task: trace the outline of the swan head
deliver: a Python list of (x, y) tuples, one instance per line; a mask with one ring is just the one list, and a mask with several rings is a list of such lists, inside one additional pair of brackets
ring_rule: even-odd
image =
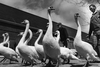
[(80, 17), (79, 14), (80, 13), (75, 13), (74, 17), (76, 17), (74, 18)]
[(38, 32), (37, 30), (36, 34), (42, 32), (43, 30), (42, 29), (38, 29)]
[(59, 34), (60, 33), (57, 29), (56, 33)]
[(20, 36), (21, 36), (25, 33), (23, 32), (21, 32), (17, 35)]
[(57, 24), (57, 27), (60, 28), (64, 25), (60, 22), (60, 23)]
[(75, 13), (74, 15), (75, 21), (78, 27), (78, 18), (79, 16), (80, 18), (79, 13)]
[(56, 36), (60, 34), (61, 33), (57, 30), (55, 33)]
[(4, 38), (5, 34), (5, 33), (3, 33), (2, 35)]
[(8, 33), (4, 33), (4, 34), (1, 35), (3, 36), (9, 36), (9, 34)]
[(50, 14), (52, 10), (55, 10), (52, 6), (50, 7), (48, 7), (48, 13)]
[(29, 24), (29, 21), (27, 20), (25, 20), (21, 23), (28, 24)]

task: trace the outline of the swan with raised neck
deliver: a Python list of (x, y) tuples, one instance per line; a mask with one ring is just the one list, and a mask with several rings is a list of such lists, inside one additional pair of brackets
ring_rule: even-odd
[(4, 44), (8, 44), (7, 43), (9, 40), (9, 35), (7, 34), (2, 35), (7, 37), (7, 39), (6, 37), (4, 41), (0, 43), (0, 53), (7, 59), (14, 60), (12, 61), (17, 61), (18, 63), (17, 57), (17, 53), (12, 49), (8, 47), (5, 47)]
[(44, 50), (45, 54), (54, 60), (58, 61), (57, 62), (57, 63), (56, 67), (58, 67), (60, 63), (59, 56), (60, 58), (60, 48), (59, 44), (55, 39), (52, 34), (53, 34), (53, 25), (52, 20), (50, 14), (51, 16), (51, 12), (52, 8), (49, 8), (47, 13), (49, 20), (49, 24), (46, 32), (44, 36), (42, 41), (43, 43)]
[[(22, 58), (31, 63), (32, 67), (33, 65), (33, 63), (37, 61), (34, 59), (38, 58), (38, 55), (36, 51), (34, 46), (29, 46), (28, 43), (31, 39), (32, 37), (32, 32), (29, 28), (30, 25), (28, 21), (24, 22), (26, 23), (26, 28), (23, 35), (22, 36), (21, 40), (19, 41), (19, 45), (18, 50), (21, 55)], [(29, 39), (28, 37), (25, 41), (25, 39), (27, 35), (29, 31)]]
[(78, 27), (77, 28), (76, 36), (75, 36), (73, 44), (74, 44), (76, 51), (77, 49), (78, 54), (84, 57), (87, 61), (87, 64), (86, 62), (85, 66), (88, 66), (89, 61), (88, 63), (88, 57), (89, 57), (93, 60), (98, 61), (100, 61), (100, 59), (96, 57), (97, 53), (96, 52), (93, 48), (92, 45), (87, 42), (83, 41), (81, 35), (82, 37), (81, 32), (81, 26), (78, 19), (80, 17), (78, 13), (76, 13), (74, 17), (75, 17), (75, 20)]
[(43, 34), (43, 30), (41, 29), (39, 29), (37, 33), (40, 33), (34, 44), (35, 46), (35, 48), (39, 56), (39, 59), (42, 60), (46, 57), (45, 56), (44, 49), (42, 44), (39, 44), (39, 41)]

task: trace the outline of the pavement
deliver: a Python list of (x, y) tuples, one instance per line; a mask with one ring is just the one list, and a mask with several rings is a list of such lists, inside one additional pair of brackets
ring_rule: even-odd
[[(75, 60), (70, 60), (70, 63), (68, 64), (62, 64), (58, 67), (83, 67), (86, 62), (86, 60), (82, 59), (81, 61)], [(9, 65), (9, 60), (5, 61), (7, 62), (1, 63), (0, 62), (0, 67), (29, 67), (31, 66), (26, 66), (21, 64), (21, 58), (17, 59), (20, 61), (18, 62), (13, 62), (10, 64)], [(91, 64), (87, 67), (100, 67), (100, 62), (95, 62), (93, 63), (94, 62), (90, 63)], [(39, 64), (32, 66), (35, 67), (50, 67), (48, 66), (44, 66), (40, 63), (37, 63)], [(0, 58), (1, 61), (3, 58)]]

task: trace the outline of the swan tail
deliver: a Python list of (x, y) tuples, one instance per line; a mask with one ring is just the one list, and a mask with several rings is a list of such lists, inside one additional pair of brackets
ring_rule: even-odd
[(79, 58), (72, 54), (70, 54), (69, 58), (75, 60), (81, 60)]
[(96, 55), (98, 55), (96, 51), (95, 50), (93, 51), (94, 55), (98, 56)]
[(100, 61), (100, 59), (93, 54), (90, 54), (90, 57), (95, 61)]

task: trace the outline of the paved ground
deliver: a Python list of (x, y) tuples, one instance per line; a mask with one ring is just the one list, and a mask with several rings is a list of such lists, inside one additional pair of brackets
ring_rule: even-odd
[[(83, 67), (83, 66), (85, 62), (85, 60), (79, 61), (75, 60), (71, 60), (69, 64), (61, 64), (60, 67)], [(0, 67), (31, 67), (29, 66), (25, 66), (21, 65), (20, 61), (21, 63), (21, 59), (17, 59), (19, 60), (19, 63), (15, 62), (14, 62), (11, 64), (7, 63), (9, 62), (9, 60), (4, 63), (2, 63), (1, 62)], [(96, 63), (90, 63), (90, 66), (87, 67), (100, 67), (100, 62)], [(42, 64), (38, 64), (34, 66), (32, 67), (43, 67)], [(1, 57), (0, 60), (2, 59)], [(48, 67), (49, 67), (49, 66), (48, 65)]]

